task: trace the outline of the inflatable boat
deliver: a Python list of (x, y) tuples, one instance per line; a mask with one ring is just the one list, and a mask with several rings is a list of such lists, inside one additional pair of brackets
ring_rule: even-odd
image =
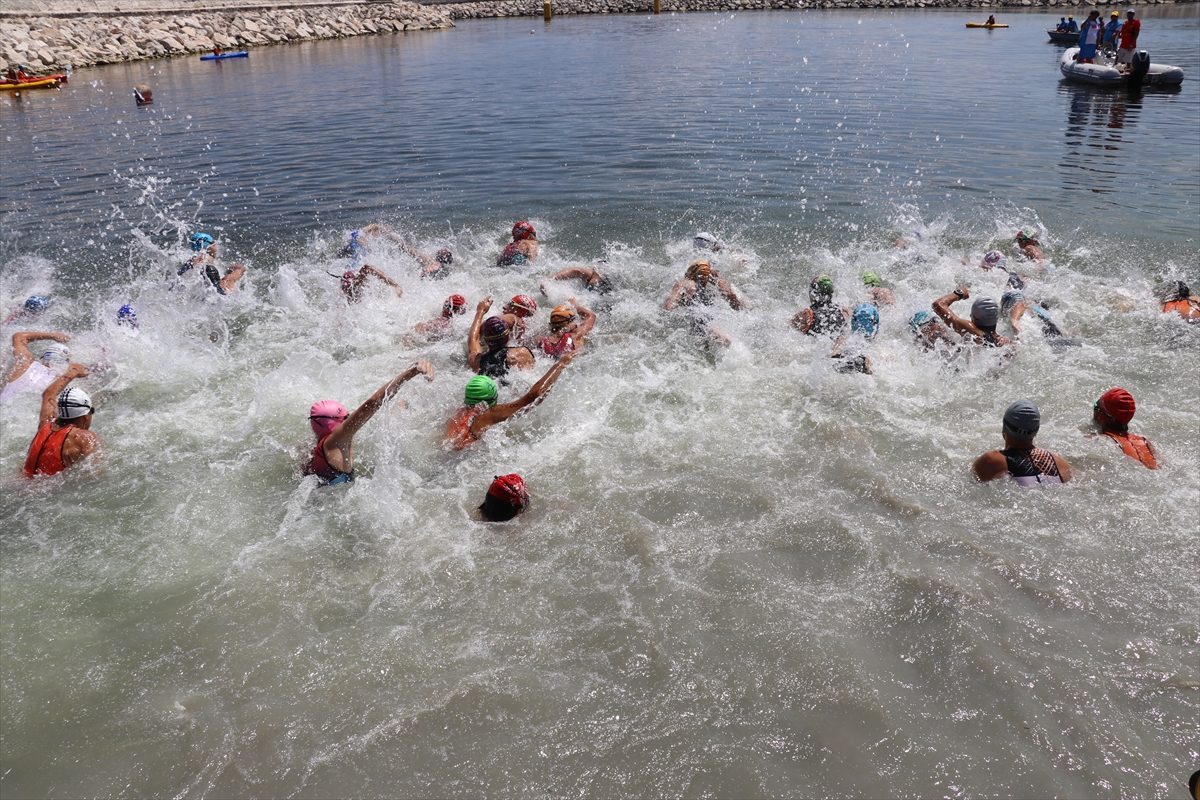
[(1130, 70), (1123, 72), (1118, 70), (1112, 58), (1098, 52), (1094, 63), (1080, 63), (1075, 60), (1080, 48), (1072, 47), (1063, 52), (1060, 62), (1060, 69), (1065, 79), (1102, 86), (1140, 85), (1147, 86), (1176, 86), (1182, 83), (1184, 76), (1183, 70), (1176, 66), (1151, 63), (1145, 50), (1135, 51)]
[(234, 58), (243, 58), (249, 55), (248, 51), (236, 51), (225, 53), (204, 55), (200, 56), (200, 60), (220, 60)]
[(1054, 29), (1045, 29), (1052, 43), (1064, 45), (1073, 46), (1078, 43), (1079, 31), (1070, 32), (1058, 31)]
[(966, 28), (983, 28), (987, 29), (1008, 28), (1009, 24), (992, 23), (994, 24), (982, 23), (966, 23)]

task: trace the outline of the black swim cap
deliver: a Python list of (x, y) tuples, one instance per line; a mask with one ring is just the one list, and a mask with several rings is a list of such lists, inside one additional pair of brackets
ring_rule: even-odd
[(1037, 407), (1030, 401), (1022, 399), (1009, 406), (1003, 417), (1003, 430), (1009, 437), (1022, 442), (1032, 442), (1040, 427), (1040, 413)]

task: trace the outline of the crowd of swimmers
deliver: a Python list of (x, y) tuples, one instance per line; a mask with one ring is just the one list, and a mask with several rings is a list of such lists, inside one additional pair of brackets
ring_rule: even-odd
[[(451, 414), (444, 431), (447, 447), (460, 451), (479, 441), (489, 429), (539, 404), (566, 368), (584, 350), (598, 315), (574, 297), (550, 310), (547, 326), (538, 332), (532, 328), (540, 306), (532, 296), (517, 293), (494, 314), (491, 295), (477, 302), (465, 345), (465, 365), (476, 374), (465, 383), (462, 405)], [(56, 474), (100, 454), (100, 440), (91, 429), (95, 408), (87, 391), (71, 382), (89, 376), (88, 368), (71, 361), (66, 333), (22, 331), (12, 335), (13, 364), (6, 377), (1, 402), (26, 389), (42, 389), (37, 432), (28, 450), (24, 471), (28, 477)], [(990, 250), (978, 267), (1006, 273), (1006, 289), (999, 303), (991, 297), (974, 298), (968, 317), (954, 313), (953, 304), (972, 299), (969, 288), (960, 286), (907, 317), (916, 343), (949, 359), (965, 353), (992, 351), (1007, 359), (1023, 331), (1021, 318), (1031, 311), (1048, 341), (1068, 341), (1041, 305), (1025, 296), (1027, 278), (1008, 268), (1008, 257)], [(838, 371), (871, 373), (870, 345), (880, 330), (880, 309), (895, 305), (895, 298), (877, 273), (862, 273), (861, 301), (852, 308), (834, 303), (834, 281), (826, 274), (811, 279), (808, 306), (796, 313), (790, 324), (803, 335), (827, 336), (834, 342), (829, 355)], [(309, 423), (316, 440), (300, 471), (330, 486), (348, 483), (354, 478), (354, 436), (405, 383), (420, 375), (434, 381), (434, 367), (420, 359), (386, 383), (352, 412), (336, 400), (319, 400), (309, 408)], [(1002, 421), (1003, 449), (986, 452), (973, 463), (974, 474), (983, 482), (1007, 476), (1022, 486), (1069, 482), (1073, 470), (1064, 458), (1033, 445), (1042, 420), (1038, 408), (1027, 400), (1018, 400), (1005, 411)], [(685, 314), (690, 329), (708, 344), (729, 346), (731, 337), (712, 322), (710, 308), (721, 301), (736, 311), (746, 306), (731, 284), (716, 271), (707, 256), (694, 259), (663, 301), (665, 311)], [(429, 257), (383, 226), (372, 225), (352, 233), (341, 255), (350, 262), (338, 281), (348, 303), (357, 303), (372, 280), (402, 295), (400, 284), (367, 262), (373, 239), (389, 238), (418, 263), (423, 277), (435, 279), (446, 276), (454, 258), (446, 248)], [(1128, 430), (1137, 408), (1133, 396), (1121, 387), (1104, 392), (1093, 404), (1094, 435), (1110, 438), (1129, 457), (1150, 469), (1157, 469), (1157, 455), (1151, 442)], [(210, 235), (196, 232), (189, 240), (194, 255), (175, 272), (179, 279), (194, 273), (221, 295), (232, 293), (247, 270), (238, 263), (219, 271), (216, 245)], [(519, 474), (497, 475), (478, 511), (485, 520), (509, 520), (527, 507), (531, 495)], [(406, 340), (411, 344), (454, 336), (453, 318), (468, 313), (468, 299), (455, 293), (445, 300), (440, 316), (416, 325)], [(522, 220), (512, 227), (512, 240), (497, 257), (497, 267), (537, 262), (539, 245), (533, 225)], [(1161, 299), (1161, 311), (1200, 323), (1200, 300), (1183, 281), (1174, 281)], [(540, 289), (548, 297), (548, 281), (570, 281), (601, 295), (613, 289), (610, 278), (591, 268), (572, 267), (544, 277)], [(531, 388), (515, 400), (500, 402), (500, 385), (507, 385), (509, 372), (535, 369), (540, 356), (553, 362)], [(1013, 242), (1019, 258), (1035, 269), (1046, 259), (1034, 234), (1021, 230)], [(34, 296), (3, 322), (35, 317), (50, 307), (48, 298)], [(719, 253), (726, 248), (712, 235), (698, 232), (692, 243), (695, 250)], [(136, 311), (127, 304), (117, 311), (117, 324), (137, 329)], [(996, 332), (1002, 314), (1010, 321), (1012, 339)]]

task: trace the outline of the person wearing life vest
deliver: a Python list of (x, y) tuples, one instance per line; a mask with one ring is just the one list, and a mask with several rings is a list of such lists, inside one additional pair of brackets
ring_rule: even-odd
[(503, 379), (509, 369), (528, 369), (534, 366), (533, 352), (526, 346), (508, 347), (512, 330), (502, 316), (494, 316), (484, 320), (484, 316), (494, 302), (490, 295), (479, 302), (468, 336), (467, 349), (468, 366), (478, 374)]
[(318, 440), (302, 470), (304, 475), (315, 475), (324, 485), (339, 485), (353, 480), (354, 457), (353, 436), (405, 382), (423, 373), (428, 381), (434, 380), (434, 369), (428, 361), (418, 360), (409, 368), (384, 385), (352, 413), (335, 400), (318, 401), (311, 406), (309, 416), (310, 426)]
[(1079, 50), (1076, 56), (1077, 63), (1093, 63), (1102, 33), (1102, 24), (1099, 20), (1099, 10), (1092, 10), (1080, 28), (1080, 35), (1078, 41)]
[(1200, 296), (1192, 295), (1189, 286), (1183, 281), (1174, 281), (1172, 285), (1164, 295), (1161, 305), (1163, 313), (1176, 313), (1189, 323), (1200, 323)]
[(521, 476), (514, 473), (495, 477), (482, 504), (478, 507), (481, 517), (488, 521), (506, 521), (512, 519), (524, 511), (530, 503), (530, 492)]
[(515, 296), (503, 306), (501, 316), (509, 327), (511, 334), (511, 340), (519, 344), (523, 343), (527, 328), (526, 320), (532, 318), (538, 309), (537, 302), (527, 294), (520, 294)]
[(573, 296), (568, 301), (569, 305), (560, 305), (551, 311), (549, 335), (539, 340), (539, 346), (543, 353), (553, 358), (560, 358), (568, 352), (575, 351), (584, 345), (585, 338), (594, 326), (597, 314), (579, 304)]
[(528, 221), (520, 221), (513, 226), (512, 233), (512, 242), (507, 245), (497, 259), (497, 266), (517, 266), (536, 261), (539, 253), (539, 244), (534, 227)]
[(792, 327), (807, 335), (840, 335), (850, 318), (850, 309), (833, 304), (834, 284), (830, 276), (823, 274), (812, 279), (809, 293), (810, 307), (799, 311), (793, 318), (791, 322)]
[(441, 316), (415, 325), (412, 334), (406, 335), (406, 343), (410, 346), (420, 342), (429, 342), (446, 338), (453, 333), (453, 316), (465, 314), (467, 309), (467, 300), (463, 295), (453, 294), (444, 301)]
[(1118, 42), (1118, 38), (1119, 32), (1122, 26), (1119, 16), (1119, 11), (1112, 11), (1110, 20), (1104, 27), (1101, 45), (1108, 48), (1115, 48)]
[(88, 370), (81, 365), (72, 363), (64, 374), (56, 379), (43, 391), (38, 431), (29, 448), (24, 469), (25, 476), (54, 475), (81, 462), (93, 454), (98, 458), (100, 454), (100, 440), (90, 429), (95, 410), (90, 397), (83, 388), (68, 386), (72, 380), (89, 376)]
[(1079, 28), (1078, 24), (1075, 20), (1073, 15), (1068, 15), (1066, 31), (1071, 33), (1078, 32)]
[(1058, 484), (1068, 482), (1072, 475), (1070, 464), (1060, 456), (1033, 446), (1034, 439), (1040, 427), (1040, 412), (1034, 404), (1027, 400), (1019, 400), (1008, 407), (1003, 417), (1002, 433), (1005, 444), (1004, 450), (994, 450), (983, 454), (975, 461), (973, 467), (976, 477), (984, 483), (1008, 475), (1020, 486), (1034, 486), (1042, 484)]
[(978, 298), (972, 306), (970, 319), (959, 317), (949, 308), (953, 302), (971, 297), (969, 291), (965, 286), (959, 286), (953, 292), (934, 301), (932, 307), (935, 313), (951, 328), (961, 335), (964, 342), (995, 348), (1007, 347), (1012, 344), (1010, 340), (995, 333), (999, 315), (999, 305), (992, 298)]
[(1137, 460), (1150, 470), (1157, 469), (1157, 459), (1155, 449), (1145, 437), (1129, 433), (1128, 426), (1136, 412), (1136, 404), (1131, 394), (1122, 388), (1113, 388), (1106, 392), (1093, 404), (1093, 420), (1099, 428), (1099, 433), (1095, 436), (1107, 436), (1118, 443), (1126, 455)]
[(506, 420), (518, 413), (540, 403), (567, 365), (575, 358), (579, 351), (573, 351), (564, 355), (534, 384), (528, 392), (517, 400), (498, 405), (498, 388), (495, 381), (488, 376), (478, 375), (468, 381), (464, 393), (464, 404), (447, 423), (446, 432), (447, 443), (453, 450), (461, 450), (480, 439), (488, 428)]

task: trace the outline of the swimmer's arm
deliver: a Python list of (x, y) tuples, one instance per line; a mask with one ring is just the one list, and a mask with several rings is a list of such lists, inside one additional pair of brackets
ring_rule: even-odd
[(535, 261), (539, 254), (539, 241), (535, 238), (522, 240), (518, 245), (518, 249), (526, 255), (527, 259), (531, 262)]
[(431, 382), (434, 377), (434, 369), (428, 361), (418, 360), (409, 368), (384, 385), (373, 395), (330, 432), (324, 448), (343, 448), (349, 445), (353, 437), (358, 431), (400, 387), (404, 383), (422, 373)]
[(98, 463), (101, 455), (99, 438), (89, 430), (73, 428), (65, 438), (61, 452), (62, 460), (65, 467), (69, 467), (92, 455), (92, 463)]
[(848, 339), (844, 336), (840, 336), (837, 340), (828, 357), (832, 358), (839, 357), (841, 354), (842, 349)]
[(218, 281), (218, 287), (223, 293), (227, 294), (232, 291), (236, 284), (246, 272), (246, 267), (234, 263), (224, 277)]
[(957, 300), (970, 298), (969, 291), (964, 287), (956, 287), (963, 292), (961, 299), (958, 294), (952, 292), (934, 301), (931, 306), (935, 312), (943, 321), (957, 332), (963, 334), (979, 335), (974, 325), (958, 316), (950, 309), (950, 305)]
[(58, 418), (56, 403), (58, 394), (63, 390), (76, 378), (86, 377), (90, 374), (87, 368), (80, 364), (71, 363), (65, 373), (50, 383), (43, 391), (38, 425), (39, 429), (48, 422)]
[(472, 424), (472, 432), (478, 435), (488, 426), (504, 421), (525, 409), (539, 404), (566, 366), (572, 361), (579, 351), (565, 353), (531, 388), (526, 394), (517, 400), (495, 406), (479, 415)]
[(792, 319), (791, 326), (802, 333), (807, 333), (811, 325), (810, 317), (811, 313), (810, 309), (805, 308), (800, 310)]
[(1023, 300), (1014, 304), (1010, 313), (1010, 322), (1015, 336), (1019, 336), (1022, 331), (1020, 324), (1020, 320), (1026, 309), (1026, 304)]
[(397, 297), (403, 296), (403, 289), (399, 284), (380, 270), (370, 265), (363, 265), (361, 272), (365, 274), (370, 274), (375, 276), (390, 286), (396, 289)]
[(1073, 475), (1073, 469), (1069, 463), (1063, 458), (1056, 454), (1052, 454), (1059, 471), (1062, 482), (1066, 483), (1070, 481)]
[(974, 473), (979, 481), (986, 482), (994, 480), (1003, 476), (1008, 473), (1007, 460), (999, 450), (993, 450), (985, 453), (975, 460), (973, 467)]
[(739, 310), (743, 306), (742, 302), (725, 279), (718, 276), (717, 281), (718, 289), (728, 301), (731, 307), (735, 310)]
[(568, 301), (576, 310), (582, 319), (571, 334), (574, 339), (579, 340), (586, 336), (593, 329), (597, 316), (594, 312), (578, 303), (574, 297), (568, 299)]
[(468, 366), (474, 371), (478, 371), (480, 358), (483, 348), (480, 334), (483, 318), (492, 305), (492, 296), (488, 295), (478, 303), (476, 313), (469, 330), (467, 348), (468, 346)]
[(688, 278), (676, 282), (664, 304), (665, 310), (673, 310), (677, 307), (684, 292), (691, 282)]
[(15, 360), (6, 380), (6, 383), (10, 383), (20, 377), (32, 362), (36, 360), (28, 346), (29, 342), (41, 339), (52, 339), (61, 343), (69, 342), (70, 337), (63, 333), (23, 332), (13, 333), (12, 342), (13, 355)]

